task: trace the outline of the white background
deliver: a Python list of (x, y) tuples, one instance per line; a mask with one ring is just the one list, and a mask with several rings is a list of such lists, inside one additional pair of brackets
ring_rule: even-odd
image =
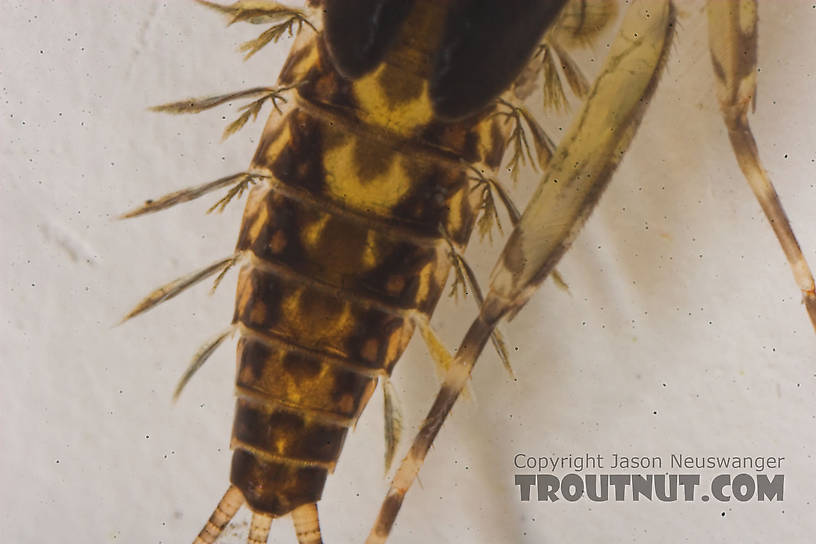
[[(559, 267), (571, 288), (568, 294), (548, 283), (514, 322), (504, 325), (518, 381), (510, 380), (490, 352), (474, 372), (475, 402), (461, 402), (444, 428), (398, 521), (392, 542), (761, 542), (808, 542), (816, 529), (813, 445), (816, 339), (781, 251), (732, 157), (716, 106), (701, 2), (681, 2), (681, 19), (668, 70), (631, 150), (587, 227)], [(197, 347), (231, 320), (234, 274), (212, 298), (204, 285), (125, 325), (114, 326), (131, 305), (156, 286), (231, 253), (242, 207), (235, 203), (222, 215), (204, 216), (213, 198), (124, 223), (113, 218), (147, 198), (245, 169), (257, 143), (260, 121), (222, 144), (221, 129), (235, 116), (234, 107), (185, 118), (148, 113), (148, 105), (273, 83), (287, 45), (269, 48), (245, 64), (234, 49), (261, 29), (237, 25), (226, 30), (220, 17), (189, 2), (5, 2), (0, 50), (1, 214), (0, 320), (0, 522), (4, 542), (178, 543), (191, 541), (227, 486), (232, 400), (233, 348), (223, 347), (196, 377), (175, 406), (169, 400), (177, 379)], [(521, 503), (513, 483), (513, 455), (527, 454), (760, 455), (784, 456), (785, 500), (780, 503)], [(761, 5), (759, 96), (752, 121), (766, 167), (774, 179), (810, 263), (816, 266), (816, 109), (811, 105), (816, 87), (816, 11), (810, 2), (766, 2)], [(363, 541), (383, 497), (381, 397), (377, 394), (348, 441), (336, 473), (330, 477), (320, 506), (325, 538), (330, 544)], [(424, 347), (416, 340), (395, 373), (410, 438), (427, 410), (437, 384)], [(471, 301), (443, 301), (434, 322), (449, 346), (455, 345), (475, 310)], [(485, 278), (500, 245), (476, 244), (468, 254)], [(295, 542), (289, 520), (275, 522), (271, 542)], [(601, 63), (608, 39), (582, 57), (589, 74)], [(545, 123), (555, 138), (569, 120), (555, 116)], [(242, 541), (246, 514), (223, 542)], [(518, 188), (520, 205), (536, 181), (532, 177)]]

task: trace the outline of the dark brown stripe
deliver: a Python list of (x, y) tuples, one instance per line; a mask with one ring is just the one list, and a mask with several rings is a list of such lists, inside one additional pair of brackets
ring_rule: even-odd
[(335, 426), (339, 428), (350, 428), (355, 424), (356, 418), (348, 418), (340, 416), (333, 412), (311, 408), (303, 405), (290, 402), (283, 398), (274, 398), (263, 394), (255, 390), (239, 386), (235, 386), (235, 397), (247, 403), (256, 405), (261, 409), (271, 412), (287, 412), (294, 415), (298, 415), (327, 426)]
[(233, 439), (245, 445), (278, 458), (285, 458), (309, 464), (333, 466), (340, 453), (347, 431), (347, 427), (312, 420), (301, 413), (273, 409), (269, 411), (270, 406), (240, 397), (236, 401), (236, 409), (233, 430)]
[(310, 348), (299, 344), (291, 340), (273, 333), (260, 331), (243, 323), (239, 325), (242, 337), (250, 338), (274, 346), (282, 346), (291, 351), (300, 352), (318, 356), (326, 362), (357, 373), (364, 376), (377, 377), (387, 374), (384, 369), (367, 366), (351, 359), (339, 356), (322, 350)]
[[(415, 223), (404, 221), (394, 218), (387, 218), (380, 216), (364, 214), (352, 209), (340, 205), (334, 201), (320, 194), (314, 194), (275, 178), (270, 178), (265, 181), (277, 192), (295, 201), (320, 209), (326, 213), (356, 221), (373, 230), (395, 239), (408, 241), (422, 247), (437, 247), (441, 239), (436, 231), (426, 231), (419, 229)], [(268, 177), (267, 172), (259, 172)]]
[(372, 368), (389, 368), (396, 360), (401, 351), (392, 341), (399, 339), (404, 348), (410, 332), (408, 325), (411, 321), (367, 305), (358, 304), (343, 297), (341, 293), (325, 293), (305, 288), (297, 281), (279, 277), (245, 265), (240, 274), (237, 289), (239, 294), (234, 319), (256, 330), (265, 331), (301, 344), (359, 362)]
[(375, 376), (366, 375), (325, 360), (319, 356), (267, 343), (251, 337), (242, 337), (238, 343), (238, 368), (236, 383), (238, 387), (259, 397), (294, 407), (295, 403), (290, 401), (291, 391), (303, 389), (309, 391), (308, 395), (302, 395), (297, 402), (297, 407), (316, 413), (330, 414), (337, 420), (352, 421), (358, 417), (376, 385), (377, 381)]
[(317, 292), (328, 295), (341, 297), (359, 304), (377, 309), (385, 313), (407, 320), (412, 319), (415, 314), (415, 310), (411, 308), (398, 307), (373, 294), (364, 293), (326, 283), (322, 278), (309, 275), (294, 270), (283, 262), (267, 261), (259, 258), (253, 252), (247, 265), (252, 268), (288, 281), (303, 285)]
[(366, 124), (344, 111), (325, 104), (312, 101), (305, 97), (297, 94), (297, 106), (304, 112), (315, 119), (326, 122), (361, 139), (373, 139), (396, 152), (410, 157), (420, 163), (435, 165), (464, 172), (468, 171), (469, 165), (464, 162), (459, 154), (418, 140), (408, 140), (403, 136), (374, 125)]

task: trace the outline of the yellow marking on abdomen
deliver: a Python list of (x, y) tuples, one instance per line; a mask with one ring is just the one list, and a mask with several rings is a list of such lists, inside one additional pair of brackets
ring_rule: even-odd
[(305, 247), (312, 248), (316, 247), (320, 242), (323, 231), (330, 218), (330, 214), (323, 214), (319, 220), (309, 225), (303, 229), (301, 239)]
[[(401, 72), (384, 63), (373, 73), (355, 82), (353, 87), (355, 96), (361, 109), (363, 118), (370, 123), (407, 138), (415, 133), (417, 129), (423, 127), (433, 120), (434, 115), (428, 92), (428, 82)], [(388, 91), (383, 87), (388, 79), (396, 79), (407, 87), (416, 87), (416, 97), (402, 102), (395, 102), (388, 97)], [(389, 85), (394, 85), (395, 81), (389, 81)]]
[(368, 211), (373, 208), (385, 213), (399, 202), (412, 187), (411, 179), (405, 167), (405, 159), (399, 154), (395, 154), (387, 169), (366, 179), (362, 179), (358, 173), (357, 154), (356, 148), (359, 143), (355, 138), (348, 142), (326, 150), (323, 159), (326, 174), (325, 179), (326, 187), (329, 194), (349, 207), (362, 211)]

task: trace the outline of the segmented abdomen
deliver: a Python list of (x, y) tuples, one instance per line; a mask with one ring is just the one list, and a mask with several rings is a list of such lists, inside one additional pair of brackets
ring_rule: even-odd
[(415, 316), (432, 314), (449, 272), (448, 239), (455, 245), (464, 245), (470, 236), (479, 202), (468, 168), (470, 164), (492, 169), (499, 167), (505, 139), (487, 112), (464, 121), (444, 122), (434, 119), (426, 94), (427, 55), (406, 35), (398, 39), (385, 61), (371, 76), (347, 81), (334, 71), (319, 37), (292, 54), (281, 78), (283, 84), (299, 82), (295, 104), (285, 117), (268, 122), (251, 169), (270, 178), (250, 192), (237, 247), (250, 255), (239, 276), (235, 317), (242, 335), (238, 345), (237, 404), (233, 434), (232, 483), (240, 489), (253, 510), (277, 516), (319, 499), (327, 473), (333, 470), (346, 435), (374, 391), (378, 376), (389, 375), (412, 335)]

